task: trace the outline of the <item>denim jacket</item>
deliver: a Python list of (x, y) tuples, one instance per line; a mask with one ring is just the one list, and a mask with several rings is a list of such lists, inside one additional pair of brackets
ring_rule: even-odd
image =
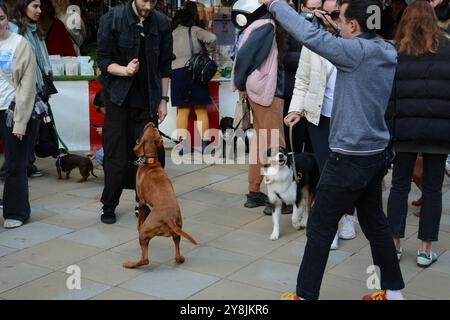
[[(105, 89), (106, 94), (110, 101), (115, 104), (121, 106), (127, 96), (133, 81), (133, 77), (124, 77), (111, 75), (107, 71), (108, 66), (114, 63), (123, 66), (127, 66), (132, 59), (139, 57), (140, 38), (139, 34), (138, 19), (134, 13), (131, 6), (131, 0), (125, 4), (113, 8), (101, 18), (97, 38), (97, 46), (98, 65), (101, 71), (98, 81)], [(149, 99), (149, 103), (152, 115), (156, 115), (157, 109), (161, 100), (161, 78), (166, 78), (171, 76), (171, 63), (173, 59), (173, 44), (171, 28), (167, 17), (157, 10), (153, 10), (147, 18), (151, 24), (149, 35), (146, 36), (146, 49), (148, 69)]]

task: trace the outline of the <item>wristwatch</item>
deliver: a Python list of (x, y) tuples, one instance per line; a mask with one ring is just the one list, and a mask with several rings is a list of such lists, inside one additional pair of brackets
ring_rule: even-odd
[(169, 102), (169, 97), (167, 96), (161, 96), (161, 99), (167, 101), (165, 102)]

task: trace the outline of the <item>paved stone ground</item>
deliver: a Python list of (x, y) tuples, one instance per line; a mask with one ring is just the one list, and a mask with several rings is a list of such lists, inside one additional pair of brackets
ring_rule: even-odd
[[(101, 168), (96, 169), (99, 179), (89, 178), (87, 183), (76, 183), (80, 174), (74, 171), (71, 180), (57, 180), (54, 161), (39, 159), (37, 164), (45, 173), (45, 177), (30, 179), (30, 193), (32, 213), (30, 222), (16, 230), (6, 230), (0, 227), (0, 299), (278, 299), (283, 292), (294, 290), (298, 268), (306, 241), (305, 231), (296, 231), (290, 224), (290, 216), (282, 216), (281, 236), (278, 241), (269, 241), (272, 225), (271, 218), (262, 214), (262, 208), (248, 209), (243, 207), (246, 190), (246, 167), (242, 165), (189, 165), (177, 166), (169, 162), (167, 170), (176, 191), (184, 220), (184, 228), (200, 243), (197, 247), (183, 239), (181, 249), (187, 261), (181, 265), (174, 264), (174, 246), (171, 238), (155, 238), (150, 243), (150, 265), (136, 270), (126, 270), (121, 265), (125, 260), (138, 258), (140, 253), (137, 237), (133, 192), (125, 191), (117, 209), (118, 221), (115, 225), (104, 225), (99, 221), (100, 199), (103, 181)], [(406, 284), (405, 295), (408, 299), (450, 299), (450, 179), (446, 177), (443, 190), (443, 211), (439, 241), (433, 246), (439, 256), (439, 261), (426, 270), (416, 266), (415, 257), (419, 242), (417, 237), (419, 219), (413, 215), (415, 208), (409, 207), (403, 257), (401, 266)], [(355, 240), (341, 241), (339, 250), (331, 252), (321, 292), (321, 299), (360, 299), (366, 292), (367, 267), (372, 264), (368, 242), (357, 225), (358, 234)], [(81, 267), (81, 290), (68, 290), (66, 284), (69, 275), (65, 273), (70, 264)], [(418, 196), (417, 189), (413, 189), (410, 200)], [(383, 193), (385, 207), (389, 191)], [(385, 184), (390, 186), (390, 175)]]

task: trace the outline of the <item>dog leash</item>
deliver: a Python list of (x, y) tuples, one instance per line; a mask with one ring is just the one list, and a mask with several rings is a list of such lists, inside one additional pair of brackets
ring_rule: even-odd
[[(177, 144), (181, 143), (181, 140), (177, 140), (172, 138), (158, 129), (159, 133), (162, 137), (166, 138)], [(141, 139), (142, 139), (142, 137), (144, 133), (144, 131), (143, 131), (140, 136), (136, 141), (136, 144), (139, 144)]]
[(159, 132), (161, 136), (166, 138), (177, 144), (181, 143), (181, 140), (177, 140), (173, 138), (172, 138), (164, 133), (158, 129)]
[[(293, 148), (293, 130), (294, 126), (290, 126), (289, 128), (289, 132), (290, 146), (291, 152), (288, 153), (292, 158), (293, 169), (294, 173), (294, 179), (296, 182), (298, 184), (302, 178), (301, 172), (299, 177), (296, 169), (296, 165), (295, 160)], [(305, 142), (303, 142), (302, 153), (304, 152), (305, 148)]]

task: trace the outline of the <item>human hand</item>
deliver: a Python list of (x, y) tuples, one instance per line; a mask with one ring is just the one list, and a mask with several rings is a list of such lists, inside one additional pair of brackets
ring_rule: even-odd
[(240, 101), (243, 101), (248, 96), (246, 91), (239, 91), (239, 97)]
[(428, 0), (428, 1), (433, 8), (437, 7), (439, 5), (444, 1), (442, 0)]
[(161, 100), (160, 104), (159, 105), (157, 115), (158, 115), (158, 119), (159, 123), (162, 123), (166, 117), (167, 115), (167, 102), (165, 100)]
[(97, 133), (101, 136), (102, 136), (102, 128), (100, 127), (101, 128), (96, 128)]
[(134, 76), (139, 70), (139, 61), (136, 57), (135, 59), (131, 60), (127, 66), (125, 68), (125, 75), (129, 77)]
[(23, 140), (24, 135), (23, 134), (13, 133), (14, 136), (21, 141)]
[(324, 26), (328, 29), (332, 29), (337, 30), (338, 28), (338, 26), (336, 22), (334, 22), (331, 16), (328, 12), (321, 10), (315, 10), (313, 11), (317, 18), (321, 19), (323, 22)]
[(286, 126), (291, 127), (292, 127), (296, 124), (301, 120), (301, 116), (298, 114), (293, 113), (293, 114), (288, 115), (284, 118), (284, 122)]
[(96, 159), (95, 153), (93, 152), (89, 152), (85, 153), (85, 156), (88, 157), (91, 161)]

